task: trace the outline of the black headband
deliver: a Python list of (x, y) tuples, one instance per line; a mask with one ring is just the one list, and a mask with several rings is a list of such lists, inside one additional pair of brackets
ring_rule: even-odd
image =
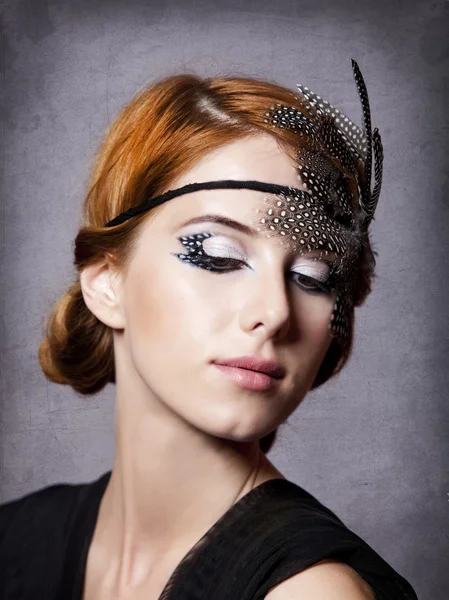
[(184, 194), (193, 192), (204, 189), (250, 189), (269, 193), (291, 195), (292, 192), (299, 192), (303, 193), (303, 190), (292, 187), (251, 180), (247, 181), (243, 180), (220, 180), (188, 184), (180, 188), (170, 190), (159, 196), (147, 200), (141, 204), (125, 211), (106, 224), (105, 227), (112, 227), (120, 224), (137, 215), (147, 211), (173, 198)]

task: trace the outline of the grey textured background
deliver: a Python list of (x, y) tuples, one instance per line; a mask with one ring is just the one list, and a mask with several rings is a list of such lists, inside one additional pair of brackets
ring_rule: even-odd
[(170, 73), (193, 72), (203, 75), (250, 75), (274, 81), (294, 89), (296, 82), (304, 83), (360, 124), (360, 108), (349, 59), (356, 58), (368, 84), (374, 125), (380, 127), (386, 154), (383, 191), (372, 228), (373, 245), (379, 254), (374, 293), (356, 313), (356, 337), (353, 355), (342, 374), (309, 396), (282, 429), (269, 458), (289, 477), (320, 499), (414, 585), (420, 600), (445, 600), (448, 596), (449, 439), (448, 434), (448, 264), (449, 242), (448, 115), (449, 2), (253, 0), (104, 1), (30, 0), (3, 3), (2, 78), (1, 330), (1, 388), (0, 503), (56, 482), (90, 481), (111, 467), (114, 448), (113, 430), (114, 386), (91, 398), (78, 397), (72, 390), (46, 382), (36, 355), (49, 309), (75, 276), (72, 264), (73, 241), (81, 222), (81, 206), (89, 168), (106, 129), (120, 109), (142, 86)]

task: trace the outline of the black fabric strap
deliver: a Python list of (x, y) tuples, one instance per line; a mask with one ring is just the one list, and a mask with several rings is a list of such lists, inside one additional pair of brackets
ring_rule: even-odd
[(292, 187), (251, 180), (219, 180), (215, 181), (203, 182), (188, 184), (180, 188), (170, 190), (159, 196), (147, 200), (141, 204), (125, 211), (106, 224), (105, 227), (112, 227), (118, 225), (135, 216), (151, 209), (171, 199), (184, 194), (206, 189), (250, 189), (269, 193), (278, 194), (282, 193), (288, 195), (296, 192), (303, 194), (305, 191)]

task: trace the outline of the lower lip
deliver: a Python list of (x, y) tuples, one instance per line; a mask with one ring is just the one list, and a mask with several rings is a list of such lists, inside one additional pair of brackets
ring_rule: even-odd
[(254, 390), (267, 390), (275, 386), (280, 380), (263, 373), (251, 370), (241, 368), (215, 364), (218, 369), (238, 385), (244, 388)]

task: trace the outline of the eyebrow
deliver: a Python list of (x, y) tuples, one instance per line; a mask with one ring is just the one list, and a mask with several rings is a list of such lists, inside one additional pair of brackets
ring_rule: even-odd
[[(198, 223), (211, 222), (221, 224), (253, 237), (259, 236), (259, 232), (247, 225), (223, 215), (213, 214), (207, 214), (192, 218), (177, 227), (178, 230), (189, 225)], [(330, 256), (325, 256), (322, 258), (327, 259), (334, 260), (337, 255), (335, 252), (330, 252)], [(306, 252), (307, 255), (311, 255), (320, 250), (319, 247), (309, 252)]]
[(249, 226), (228, 217), (222, 215), (212, 214), (208, 214), (190, 219), (178, 227), (181, 228), (193, 224), (207, 222), (212, 222), (221, 224), (234, 229), (249, 236), (254, 237), (258, 235), (257, 231)]

